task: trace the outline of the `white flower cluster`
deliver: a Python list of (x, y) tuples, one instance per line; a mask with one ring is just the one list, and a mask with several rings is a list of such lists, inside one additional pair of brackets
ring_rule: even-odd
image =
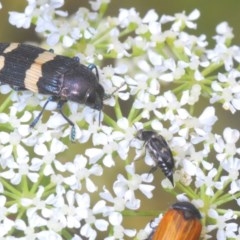
[[(149, 207), (156, 191), (164, 191), (164, 188), (178, 196), (178, 200), (188, 200), (198, 207), (204, 219), (203, 233), (204, 239), (237, 239), (240, 234), (240, 212), (236, 210), (240, 205), (240, 163), (239, 130), (231, 128), (231, 119), (223, 130), (219, 130), (218, 125), (222, 112), (217, 106), (222, 105), (227, 119), (240, 110), (240, 72), (238, 67), (240, 59), (240, 48), (229, 43), (233, 37), (231, 28), (225, 22), (218, 25), (214, 48), (209, 50), (205, 35), (197, 36), (188, 33), (188, 28), (193, 29), (197, 27), (195, 21), (201, 15), (197, 9), (188, 15), (183, 13), (173, 16), (159, 15), (153, 10), (148, 11), (142, 19), (135, 9), (121, 9), (117, 17), (104, 17), (100, 12), (111, 2), (106, 0), (90, 1), (93, 11), (81, 7), (71, 16), (59, 9), (64, 5), (64, 0), (28, 0), (28, 5), (23, 13), (10, 12), (10, 23), (18, 27), (29, 28), (31, 23), (36, 26), (36, 31), (44, 36), (49, 45), (61, 44), (66, 47), (74, 46), (83, 42), (81, 61), (97, 62), (102, 59), (117, 58), (115, 66), (101, 67), (100, 74), (101, 83), (108, 94), (115, 93), (104, 102), (106, 106), (99, 125), (99, 113), (89, 108), (68, 102), (69, 117), (76, 125), (76, 143), (72, 144), (68, 139), (71, 130), (60, 114), (54, 111), (56, 103), (49, 103), (50, 117), (39, 121), (32, 130), (28, 124), (40, 112), (35, 110), (37, 105), (43, 106), (46, 100), (45, 96), (28, 92), (12, 92), (1, 106), (0, 121), (0, 203), (1, 209), (0, 236), (6, 239), (13, 239), (17, 236), (23, 239), (101, 239), (108, 240), (134, 238), (141, 240), (146, 239), (152, 230), (149, 224), (141, 231), (125, 225), (125, 218), (141, 215), (142, 199), (149, 201)], [(135, 137), (137, 129), (152, 129), (164, 137), (173, 153), (175, 162), (174, 189), (167, 178), (162, 181), (162, 188), (154, 186), (153, 181), (161, 172), (149, 173), (150, 167), (139, 170), (139, 166), (143, 163), (137, 159), (144, 157), (146, 165), (153, 166), (155, 161), (144, 150), (144, 143)], [(0, 93), (5, 94), (10, 92), (9, 86), (0, 86)], [(232, 209), (225, 208), (225, 203), (233, 205)], [(159, 215), (159, 210), (154, 217)]]

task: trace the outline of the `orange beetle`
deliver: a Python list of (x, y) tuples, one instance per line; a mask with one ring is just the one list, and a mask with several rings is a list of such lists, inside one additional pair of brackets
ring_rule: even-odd
[(189, 202), (177, 202), (165, 213), (154, 233), (149, 236), (148, 240), (199, 240), (202, 228), (200, 220), (201, 216), (199, 210), (193, 205)]

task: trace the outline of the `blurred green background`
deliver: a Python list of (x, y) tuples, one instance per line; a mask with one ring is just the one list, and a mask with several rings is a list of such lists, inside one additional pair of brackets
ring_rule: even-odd
[[(201, 15), (197, 23), (199, 28), (195, 32), (197, 35), (204, 34), (208, 35), (208, 41), (213, 45), (212, 37), (215, 33), (215, 26), (221, 22), (227, 21), (232, 28), (235, 36), (234, 43), (238, 45), (240, 41), (240, 0), (234, 0), (173, 0), (120, 0), (122, 1), (113, 0), (108, 10), (107, 14), (111, 16), (116, 16), (120, 8), (129, 8), (134, 7), (143, 17), (148, 9), (154, 9), (160, 14), (158, 15), (167, 14), (172, 15), (176, 13), (185, 11), (187, 15), (196, 8), (200, 10)], [(27, 3), (25, 0), (2, 0), (3, 9), (0, 12), (0, 42), (13, 42), (38, 41), (39, 39), (35, 33), (33, 28), (26, 30), (22, 29), (18, 29), (8, 23), (8, 11), (23, 11)], [(147, 205), (150, 203), (144, 200), (143, 205), (145, 210), (154, 209), (166, 209), (175, 201), (173, 197), (161, 189), (157, 189), (154, 193), (154, 204), (152, 201), (150, 205)], [(239, 128), (239, 120), (240, 114), (236, 114), (233, 116), (227, 112), (221, 110), (220, 106), (218, 110), (223, 112), (217, 115), (222, 117), (218, 125), (222, 130), (225, 126), (229, 125), (234, 128)], [(76, 0), (66, 0), (65, 9), (72, 13), (79, 7), (82, 6), (88, 7), (90, 6), (88, 1)], [(144, 227), (147, 222), (152, 219), (143, 218), (138, 221), (134, 221), (130, 218), (124, 223), (129, 226), (129, 228), (133, 227), (138, 229)], [(160, 182), (164, 176), (162, 175), (158, 169), (155, 176), (155, 180), (156, 186), (160, 188)], [(111, 172), (116, 176), (117, 172)]]
[[(184, 11), (188, 14), (195, 8), (199, 9), (201, 13), (201, 18), (197, 21), (198, 25), (197, 33), (204, 33), (210, 37), (215, 34), (215, 26), (222, 21), (226, 21), (233, 27), (235, 36), (235, 43), (239, 43), (239, 39), (240, 29), (239, 25), (240, 19), (240, 0), (166, 0), (130, 0), (120, 0), (122, 1), (112, 0), (111, 6), (108, 11), (108, 14), (115, 16), (118, 12), (119, 8), (129, 8), (133, 7), (143, 15), (145, 14), (148, 9), (155, 9), (160, 14), (172, 14)], [(33, 30), (19, 30), (12, 26), (8, 22), (8, 11), (22, 11), (25, 7), (28, 1), (20, 0), (2, 0), (3, 9), (0, 12), (1, 19), (0, 24), (0, 42), (16, 41), (35, 40), (36, 36)], [(80, 0), (66, 0), (65, 8), (71, 13), (81, 6), (89, 7), (89, 2)]]

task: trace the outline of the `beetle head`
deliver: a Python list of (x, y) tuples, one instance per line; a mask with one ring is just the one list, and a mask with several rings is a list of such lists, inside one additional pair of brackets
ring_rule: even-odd
[(89, 88), (86, 93), (84, 99), (84, 104), (85, 104), (90, 107), (97, 110), (101, 111), (103, 107), (103, 103), (104, 93), (105, 95), (103, 87), (99, 84), (93, 88)]
[(69, 70), (64, 74), (64, 78), (62, 82), (63, 83), (60, 94), (61, 98), (78, 103), (86, 105), (94, 109), (102, 110), (103, 106), (103, 101), (105, 94), (103, 87), (99, 84), (98, 73), (94, 73), (90, 67), (80, 64), (75, 67)]
[(196, 219), (194, 218), (200, 219), (201, 217), (201, 215), (199, 211), (194, 205), (189, 202), (178, 202), (172, 205), (172, 207), (173, 209), (182, 211), (185, 219), (187, 220), (192, 219)]
[(152, 135), (156, 134), (152, 131), (140, 130), (139, 129), (136, 135), (136, 138), (143, 141), (147, 142), (152, 136)]

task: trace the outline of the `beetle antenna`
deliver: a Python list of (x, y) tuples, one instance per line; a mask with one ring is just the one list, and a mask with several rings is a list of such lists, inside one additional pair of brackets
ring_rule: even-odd
[(99, 111), (99, 126), (100, 128), (101, 115), (101, 111)]
[(136, 131), (139, 131), (139, 129), (137, 129), (137, 127), (134, 122), (133, 125)]
[(119, 88), (120, 89), (127, 83), (123, 82), (120, 86), (115, 89), (111, 94), (105, 94), (103, 100), (105, 100), (109, 98), (113, 95), (114, 95), (114, 92), (115, 94), (118, 90), (119, 92)]

